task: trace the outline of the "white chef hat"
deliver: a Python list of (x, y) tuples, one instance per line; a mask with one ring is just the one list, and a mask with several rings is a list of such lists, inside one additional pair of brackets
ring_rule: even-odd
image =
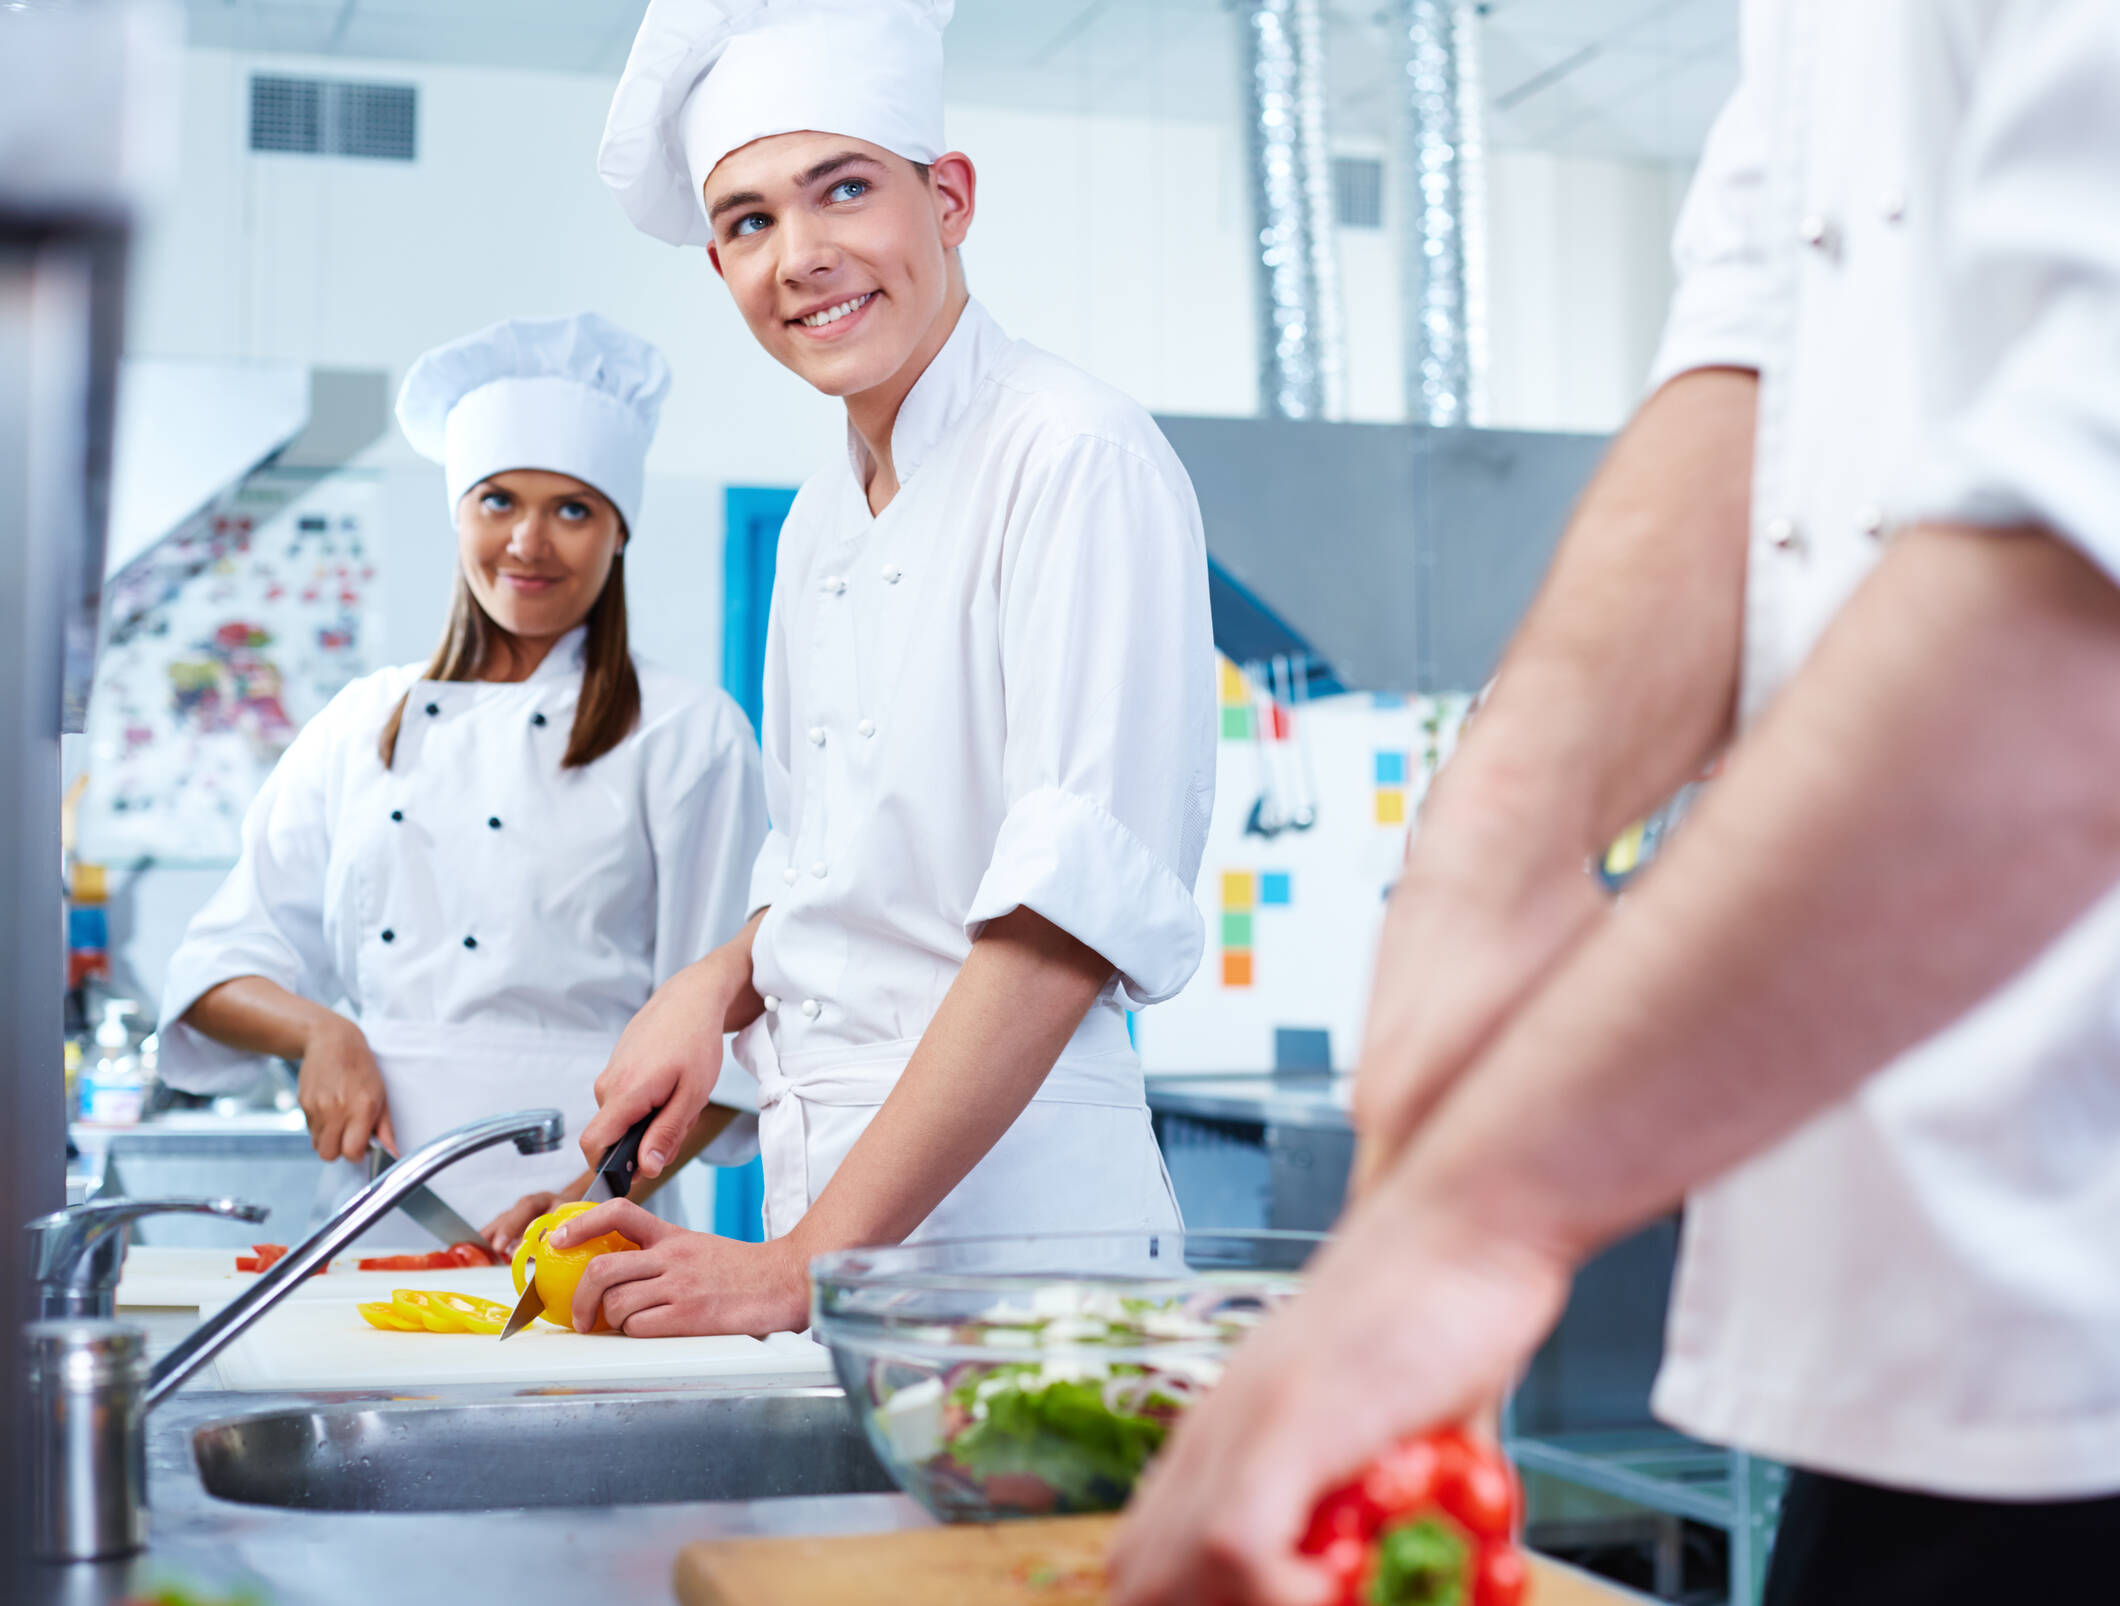
[(710, 171), (727, 154), (760, 138), (801, 130), (856, 137), (920, 164), (944, 154), (942, 32), (954, 11), (954, 0), (650, 0), (610, 111), (599, 155), (599, 172), (639, 229), (676, 245), (704, 245), (713, 240), (701, 191)]
[(451, 516), (464, 494), (486, 477), (513, 470), (532, 469), (569, 475), (593, 487), (613, 503), (631, 531), (642, 496), (645, 460), (671, 379), (668, 364), (654, 345), (592, 312), (563, 317), (506, 320), (424, 353), (407, 374), (397, 402), (397, 420), (415, 451), (443, 464)]

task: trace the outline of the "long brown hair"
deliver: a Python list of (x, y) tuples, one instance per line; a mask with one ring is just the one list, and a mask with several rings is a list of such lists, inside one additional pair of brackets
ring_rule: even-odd
[[(631, 733), (640, 715), (641, 697), (637, 674), (630, 654), (624, 579), (624, 548), (614, 555), (605, 585), (587, 615), (582, 684), (562, 768), (584, 767), (609, 752)], [(424, 680), (445, 682), (474, 680), (493, 655), (509, 651), (506, 634), (480, 606), (459, 566), (449, 617), (440, 643), (423, 676)], [(377, 747), (386, 769), (392, 767), (402, 720), (411, 693), (409, 688), (388, 716)]]

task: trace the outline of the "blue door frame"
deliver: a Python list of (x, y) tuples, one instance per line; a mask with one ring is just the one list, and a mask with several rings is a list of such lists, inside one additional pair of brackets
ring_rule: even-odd
[[(786, 488), (731, 486), (725, 491), (723, 684), (757, 730), (761, 724), (764, 656), (780, 529), (796, 493)], [(764, 1194), (762, 1162), (755, 1158), (745, 1165), (715, 1172), (713, 1232), (748, 1243), (764, 1240), (762, 1209)]]

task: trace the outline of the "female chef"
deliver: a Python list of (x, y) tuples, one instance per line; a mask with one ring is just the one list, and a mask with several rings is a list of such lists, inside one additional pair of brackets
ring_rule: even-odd
[[(261, 1052), (300, 1062), (299, 1095), (317, 1152), (327, 1160), (363, 1158), (372, 1134), (400, 1153), (470, 1119), (515, 1108), (558, 1107), (573, 1133), (596, 1111), (592, 1085), (628, 1020), (664, 980), (711, 951), (744, 924), (748, 876), (766, 831), (757, 747), (732, 700), (637, 658), (629, 649), (623, 563), (669, 370), (655, 347), (595, 315), (504, 322), (425, 354), (407, 375), (396, 412), (411, 445), (443, 465), (460, 558), (448, 624), (431, 662), (381, 670), (347, 686), (298, 734), (249, 810), (240, 862), (190, 925), (164, 984), (162, 1075), (181, 1089), (212, 1092)], [(580, 1167), (564, 1152), (525, 1158), (504, 1147), (445, 1170), (434, 1186), (471, 1221), (484, 1223), (527, 1192), (561, 1190)]]
[(942, 136), (943, 0), (777, 1), (653, 0), (612, 107), (600, 168), (636, 222), (664, 239), (703, 246), (763, 349), (816, 389), (846, 403), (845, 452), (801, 489), (781, 533), (766, 662), (764, 721), (771, 830), (751, 886), (752, 924), (724, 949), (671, 980), (630, 1028), (598, 1086), (602, 1108), (581, 1141), (592, 1150), (653, 1108), (642, 1170), (656, 1176), (717, 1084), (722, 1030), (740, 1028), (758, 1074), (769, 1244), (751, 1245), (666, 1229), (617, 1200), (567, 1226), (558, 1242), (619, 1227), (645, 1248), (594, 1262), (574, 1300), (578, 1327), (598, 1312), (631, 1334), (770, 1331), (806, 1320), (809, 1256), (838, 1247), (956, 1234), (1168, 1229), (1179, 1219), (1155, 1142), (1125, 1012), (1176, 995), (1199, 964), (1204, 929), (1193, 891), (1214, 789), (1214, 674), (1201, 519), (1187, 475), (1145, 410), (1060, 359), (1012, 338), (967, 291), (958, 249), (974, 219), (974, 169)]

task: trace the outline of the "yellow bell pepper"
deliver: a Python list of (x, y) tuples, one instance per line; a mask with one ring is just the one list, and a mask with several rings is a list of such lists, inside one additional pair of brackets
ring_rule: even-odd
[(381, 1330), (422, 1332), (426, 1330), (424, 1324), (415, 1319), (407, 1319), (390, 1301), (360, 1303), (357, 1307), (359, 1313), (368, 1324)]
[[(562, 1250), (548, 1249), (543, 1242), (549, 1232), (572, 1217), (596, 1208), (594, 1203), (580, 1201), (563, 1204), (530, 1223), (510, 1265), (515, 1287), (520, 1294), (526, 1286), (526, 1264), (535, 1258), (535, 1279), (544, 1308), (540, 1319), (571, 1331), (573, 1298), (578, 1283), (590, 1260), (608, 1252), (637, 1251), (641, 1246), (619, 1233), (609, 1232)], [(607, 1319), (599, 1312), (594, 1331), (611, 1332)]]

